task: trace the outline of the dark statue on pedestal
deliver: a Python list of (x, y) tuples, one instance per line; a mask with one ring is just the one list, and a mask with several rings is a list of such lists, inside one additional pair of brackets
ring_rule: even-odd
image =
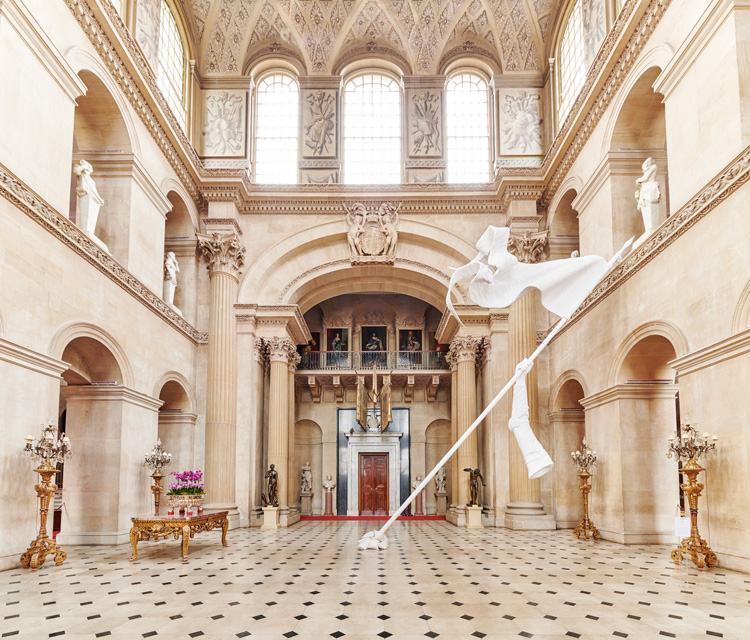
[(278, 497), (277, 493), (278, 473), (275, 469), (275, 465), (271, 463), (269, 471), (267, 471), (264, 477), (268, 479), (268, 495), (267, 500), (264, 500), (264, 506), (278, 507), (279, 505)]
[(470, 484), (470, 503), (466, 506), (480, 506), (478, 502), (477, 503), (479, 488), (479, 481), (481, 478), (482, 486), (486, 486), (482, 475), (479, 468), (473, 469), (469, 468), (465, 468), (464, 471), (469, 472), (470, 476), (469, 478)]

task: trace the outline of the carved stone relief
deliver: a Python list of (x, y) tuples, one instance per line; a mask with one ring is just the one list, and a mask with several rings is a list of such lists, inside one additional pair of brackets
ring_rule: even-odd
[(431, 172), (422, 172), (410, 171), (410, 182), (414, 184), (443, 183), (444, 181), (444, 175), (443, 171)]
[(307, 171), (306, 180), (305, 180), (307, 184), (334, 184), (338, 182), (338, 176), (337, 172), (333, 171), (331, 172), (316, 174)]
[(370, 262), (393, 264), (398, 235), (397, 231), (399, 206), (386, 202), (379, 207), (367, 209), (362, 203), (356, 203), (350, 209), (345, 205), (349, 227), (347, 234), (347, 239), (350, 251), (350, 259), (352, 264), (358, 264)]
[(521, 236), (511, 234), (508, 243), (508, 251), (517, 258), (519, 262), (528, 263), (536, 263), (542, 261), (548, 242), (548, 232), (534, 233), (527, 231)]
[(235, 90), (205, 90), (204, 95), (203, 145), (203, 155), (214, 157), (244, 157), (248, 154), (246, 148), (247, 132), (247, 92)]
[(498, 94), (501, 146), (501, 155), (539, 155), (543, 153), (541, 137), (541, 129), (542, 119), (540, 115), (541, 90), (535, 89), (500, 89)]
[(425, 90), (412, 95), (410, 100), (409, 123), (409, 133), (410, 139), (409, 150), (410, 156), (418, 156), (433, 157), (442, 155), (442, 118), (440, 94)]
[(160, 13), (160, 0), (140, 0), (137, 4), (136, 29), (136, 40), (153, 71), (156, 72), (158, 61), (158, 52)]
[(586, 68), (590, 67), (606, 34), (605, 9), (605, 5), (604, 0), (583, 0), (581, 5), (583, 20), (584, 56), (584, 64)]
[(303, 92), (303, 112), (302, 127), (304, 138), (303, 157), (335, 157), (337, 145), (336, 133), (337, 129), (336, 117), (337, 115), (337, 91), (315, 90)]

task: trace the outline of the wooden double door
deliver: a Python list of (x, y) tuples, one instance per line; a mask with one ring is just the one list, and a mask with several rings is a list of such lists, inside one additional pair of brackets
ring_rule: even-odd
[(388, 476), (388, 453), (359, 453), (359, 515), (388, 515), (389, 501)]

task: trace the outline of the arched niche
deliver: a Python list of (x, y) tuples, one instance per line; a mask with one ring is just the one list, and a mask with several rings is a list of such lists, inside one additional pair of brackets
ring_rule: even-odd
[(666, 337), (659, 335), (651, 335), (643, 338), (630, 348), (622, 363), (617, 380), (619, 384), (648, 383), (658, 382), (669, 383), (674, 382), (675, 372), (669, 364), (671, 360), (675, 359), (677, 354), (673, 345)]
[[(177, 285), (174, 291), (173, 303), (187, 321), (194, 325), (196, 321), (196, 315), (199, 259), (196, 254), (196, 240), (197, 220), (194, 218), (192, 208), (186, 203), (181, 194), (174, 190), (170, 190), (167, 194), (167, 199), (172, 208), (166, 214), (164, 246), (164, 259), (168, 252), (173, 252), (178, 263)], [(162, 294), (166, 301), (166, 293), (163, 289)]]
[[(195, 429), (196, 416), (194, 412), (193, 395), (186, 380), (178, 374), (168, 374), (158, 393), (158, 398), (162, 403), (159, 409), (158, 424), (158, 434), (165, 451), (172, 454), (171, 466), (168, 473), (174, 471), (179, 472), (193, 469), (194, 461)], [(168, 478), (164, 484), (169, 485)]]
[(324, 479), (322, 429), (314, 420), (304, 419), (296, 422), (294, 428), (294, 457), (296, 474), (290, 478), (290, 482), (294, 483), (295, 489), (295, 504), (299, 504), (300, 484), (300, 470), (306, 462), (310, 462), (312, 473), (312, 489), (313, 493), (312, 504), (312, 515), (321, 515), (323, 511), (323, 504), (324, 500), (322, 483)]
[[(451, 424), (449, 419), (437, 419), (430, 423), (425, 431), (425, 461), (424, 466), (425, 472), (429, 473), (448, 451), (452, 445), (451, 436)], [(424, 514), (429, 515), (436, 515), (435, 482), (430, 482), (423, 493)], [(454, 458), (450, 458), (445, 465), (446, 471), (446, 487), (449, 505), (454, 498), (452, 483), (452, 467)]]
[(79, 385), (103, 382), (121, 384), (123, 383), (123, 375), (117, 360), (110, 349), (103, 343), (92, 337), (79, 337), (74, 339), (64, 348), (61, 359), (70, 366), (62, 375), (66, 383), (72, 385)]
[(549, 236), (550, 258), (569, 258), (574, 251), (580, 251), (580, 237), (578, 213), (574, 208), (573, 203), (579, 193), (574, 189), (568, 189), (559, 200), (551, 214), (549, 226)]

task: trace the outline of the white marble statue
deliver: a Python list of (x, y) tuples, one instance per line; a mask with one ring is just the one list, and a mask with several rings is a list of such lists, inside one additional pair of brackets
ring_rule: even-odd
[(307, 493), (311, 492), (312, 477), (309, 460), (301, 469), (300, 477), (301, 485), (301, 493)]
[(645, 230), (644, 236), (648, 236), (657, 227), (660, 222), (660, 204), (661, 196), (657, 176), (658, 167), (652, 157), (648, 157), (642, 165), (643, 175), (636, 180), (636, 184), (639, 188), (635, 195), (637, 202), (637, 207), (641, 214), (643, 219)]
[(92, 165), (83, 159), (73, 165), (73, 171), (77, 178), (77, 186), (76, 190), (78, 210), (78, 225), (88, 237), (104, 250), (108, 251), (107, 247), (100, 239), (96, 237), (95, 232), (100, 210), (105, 201), (98, 193), (95, 182), (91, 176), (93, 169)]
[(177, 284), (177, 273), (180, 273), (179, 265), (174, 252), (170, 251), (165, 254), (164, 270), (163, 299), (168, 306), (181, 315), (181, 312), (174, 305), (174, 297)]
[(446, 493), (446, 470), (444, 466), (438, 470), (435, 478), (436, 490), (437, 493)]
[(336, 484), (333, 480), (331, 474), (327, 475), (326, 479), (323, 483), (324, 488), (327, 493), (331, 493), (336, 486)]

